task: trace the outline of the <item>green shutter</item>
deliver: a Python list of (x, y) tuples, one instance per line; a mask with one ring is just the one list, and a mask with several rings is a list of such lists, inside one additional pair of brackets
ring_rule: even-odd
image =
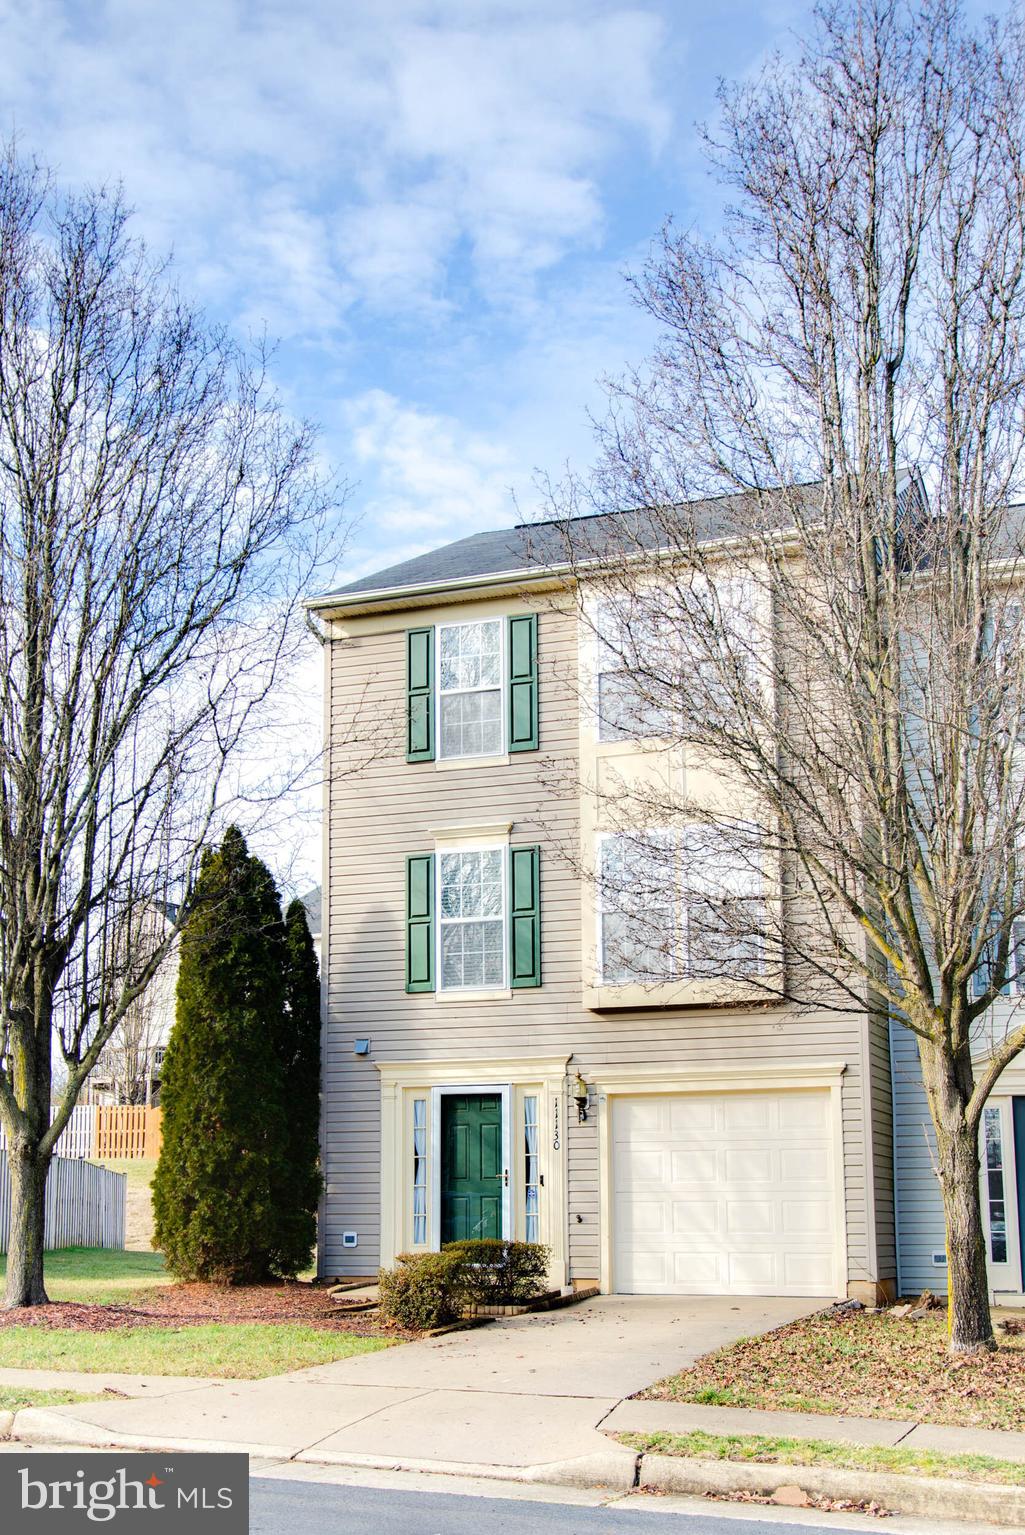
[(510, 847), (510, 986), (514, 988), (540, 987), (541, 983), (541, 952), (539, 846)]
[(538, 750), (537, 614), (515, 615), (508, 619), (508, 730), (509, 752)]
[(406, 866), (406, 992), (434, 992), (434, 952), (433, 929), (434, 889), (434, 854), (422, 854), (407, 857)]
[(407, 689), (407, 761), (412, 762), (434, 760), (434, 628), (423, 628), (406, 631)]

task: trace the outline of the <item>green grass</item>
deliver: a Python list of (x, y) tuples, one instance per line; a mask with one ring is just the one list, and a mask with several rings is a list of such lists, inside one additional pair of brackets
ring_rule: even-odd
[(252, 1323), (242, 1324), (212, 1323), (185, 1327), (147, 1327), (95, 1332), (16, 1326), (0, 1329), (0, 1367), (240, 1378), (266, 1377), (390, 1347), (389, 1340), (295, 1324)]
[(107, 1159), (92, 1159), (95, 1164), (107, 1170), (127, 1175), (129, 1189), (149, 1189), (157, 1166), (157, 1159), (134, 1158), (126, 1159), (105, 1158)]
[(16, 1412), (27, 1407), (46, 1407), (64, 1405), (97, 1399), (95, 1395), (60, 1389), (43, 1389), (0, 1386), (0, 1411), (11, 1411)]
[(968, 1454), (945, 1454), (922, 1449), (842, 1444), (823, 1441), (750, 1435), (718, 1435), (695, 1431), (684, 1435), (665, 1433), (616, 1435), (621, 1442), (635, 1451), (719, 1461), (817, 1466), (1025, 1486), (1025, 1465), (984, 1455)]
[[(172, 1282), (164, 1269), (163, 1257), (160, 1253), (84, 1248), (68, 1248), (47, 1252), (44, 1257), (44, 1276), (49, 1298), (53, 1301), (73, 1301), (92, 1304), (130, 1304), (151, 1288)], [(6, 1257), (0, 1254), (0, 1284), (6, 1271)]]

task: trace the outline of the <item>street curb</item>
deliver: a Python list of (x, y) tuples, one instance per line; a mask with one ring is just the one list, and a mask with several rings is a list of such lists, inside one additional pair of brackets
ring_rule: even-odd
[(986, 1520), (994, 1524), (1025, 1528), (1025, 1488), (1011, 1486), (809, 1466), (703, 1460), (646, 1453), (641, 1457), (639, 1487), (677, 1493), (696, 1494), (744, 1491), (771, 1494), (783, 1486), (799, 1486), (804, 1492), (829, 1498), (874, 1501), (897, 1513), (936, 1518)]
[(331, 1451), (318, 1446), (297, 1452), (292, 1445), (246, 1444), (202, 1438), (162, 1438), (109, 1430), (44, 1408), (26, 1408), (17, 1413), (0, 1413), (0, 1436), (36, 1443), (192, 1453), (231, 1452), (307, 1465), (325, 1465), (476, 1478), (482, 1480), (629, 1491), (635, 1489), (694, 1495), (746, 1491), (770, 1495), (782, 1486), (797, 1486), (807, 1493), (838, 1499), (878, 1502), (892, 1512), (928, 1518), (986, 1520), (997, 1525), (1025, 1528), (1025, 1488), (1011, 1486), (811, 1466), (702, 1460), (612, 1448), (568, 1460), (523, 1466), (428, 1460), (396, 1455), (383, 1456)]
[(469, 1462), (426, 1460), (402, 1456), (378, 1456), (332, 1451), (316, 1448), (293, 1455), (293, 1463), (345, 1466), (366, 1469), (414, 1472), (489, 1480), (624, 1491), (632, 1490), (636, 1483), (637, 1455), (633, 1452), (601, 1451), (568, 1460), (526, 1466), (479, 1464)]
[(151, 1436), (112, 1431), (47, 1409), (27, 1408), (15, 1415), (9, 1436), (36, 1443), (85, 1445), (94, 1447), (174, 1451), (179, 1453), (222, 1452), (246, 1453), (252, 1457), (279, 1459), (301, 1464), (347, 1466), (368, 1469), (422, 1472), (482, 1479), (629, 1491), (636, 1483), (637, 1453), (614, 1447), (570, 1460), (524, 1466), (496, 1465), (416, 1459), (410, 1457), (365, 1455), (314, 1448), (297, 1452), (294, 1446), (251, 1444), (210, 1439), (169, 1437), (156, 1440)]

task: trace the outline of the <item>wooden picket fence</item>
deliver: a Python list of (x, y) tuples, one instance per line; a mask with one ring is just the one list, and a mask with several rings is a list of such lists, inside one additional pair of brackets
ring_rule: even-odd
[[(126, 1158), (155, 1158), (159, 1156), (162, 1137), (162, 1114), (160, 1108), (120, 1106), (79, 1105), (73, 1110), (68, 1124), (58, 1140), (54, 1153), (59, 1157), (103, 1159)], [(0, 1153), (6, 1148), (6, 1137), (0, 1127)]]
[[(100, 1168), (85, 1160), (56, 1157), (52, 1160), (46, 1186), (44, 1246), (49, 1249), (77, 1246), (123, 1249), (125, 1244), (126, 1175)], [(11, 1185), (6, 1153), (0, 1150), (0, 1253), (7, 1250), (11, 1209)]]
[(160, 1108), (127, 1106), (97, 1106), (94, 1144), (92, 1154), (96, 1159), (135, 1158), (155, 1158), (159, 1156), (162, 1137), (162, 1112)]

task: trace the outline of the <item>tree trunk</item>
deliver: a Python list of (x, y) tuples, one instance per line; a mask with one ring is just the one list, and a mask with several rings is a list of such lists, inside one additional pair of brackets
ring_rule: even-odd
[(995, 1347), (989, 1300), (989, 1292), (979, 1178), (980, 1166), (977, 1134), (960, 1126), (940, 1151), (940, 1179), (943, 1196), (947, 1239), (950, 1352), (958, 1354), (981, 1352)]
[(8, 1259), (4, 1309), (48, 1303), (43, 1270), (46, 1181), (50, 1158), (41, 1158), (36, 1150), (22, 1142), (11, 1142), (8, 1148), (8, 1165), (10, 1173), (12, 1202), (8, 1248)]
[(969, 1123), (966, 1111), (974, 1090), (974, 1075), (969, 1046), (958, 1056), (945, 1045), (919, 1038), (919, 1056), (936, 1137), (939, 1179), (944, 1209), (948, 1266), (948, 1322), (951, 1354), (971, 1354), (995, 1348), (990, 1306), (980, 1186), (980, 1159), (977, 1124)]

